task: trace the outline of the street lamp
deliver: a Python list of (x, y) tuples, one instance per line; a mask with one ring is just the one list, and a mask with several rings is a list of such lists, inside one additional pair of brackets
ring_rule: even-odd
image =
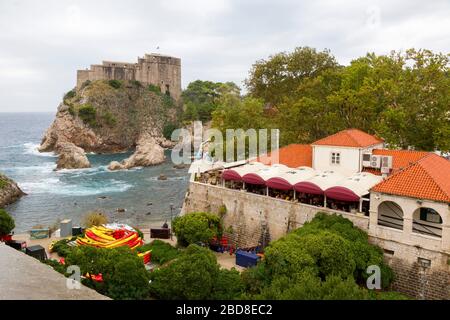
[(171, 221), (170, 228), (171, 226), (170, 235), (171, 241), (173, 238), (173, 228), (172, 224), (173, 220), (173, 208), (174, 206), (172, 202), (170, 205), (170, 217)]

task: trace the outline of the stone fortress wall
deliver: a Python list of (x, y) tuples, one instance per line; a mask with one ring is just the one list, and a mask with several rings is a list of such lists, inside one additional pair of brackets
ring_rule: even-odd
[(192, 212), (205, 211), (218, 214), (222, 206), (227, 207), (223, 220), (225, 230), (230, 229), (227, 234), (235, 245), (242, 248), (266, 245), (271, 241), (276, 240), (289, 232), (302, 226), (306, 222), (312, 220), (318, 212), (336, 213), (352, 221), (354, 225), (369, 233), (369, 242), (379, 245), (384, 250), (386, 262), (393, 268), (397, 277), (393, 285), (394, 289), (420, 299), (450, 299), (450, 255), (441, 245), (441, 239), (431, 239), (425, 236), (416, 236), (416, 242), (404, 241), (403, 237), (396, 237), (393, 233), (400, 233), (396, 230), (385, 230), (381, 225), (374, 229), (370, 224), (373, 212), (370, 217), (355, 213), (351, 213), (284, 200), (232, 189), (191, 181), (186, 195), (181, 214)]
[(160, 87), (162, 93), (169, 93), (177, 101), (181, 96), (181, 59), (152, 53), (153, 54), (145, 54), (144, 57), (139, 57), (137, 63), (116, 62), (112, 61), (105, 61), (101, 64), (90, 65), (90, 69), (77, 71), (77, 90), (83, 83), (88, 80), (92, 81), (97, 80), (130, 80), (140, 81), (143, 85), (147, 85), (151, 84)]

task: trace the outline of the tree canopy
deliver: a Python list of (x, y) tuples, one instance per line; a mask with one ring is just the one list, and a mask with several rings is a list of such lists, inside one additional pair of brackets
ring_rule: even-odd
[(14, 220), (4, 209), (0, 208), (0, 236), (7, 235), (15, 228), (15, 224)]
[(393, 279), (393, 272), (383, 261), (383, 254), (380, 248), (369, 244), (367, 234), (363, 231), (353, 226), (352, 222), (338, 215), (328, 215), (324, 213), (318, 213), (312, 221), (276, 241), (272, 242), (265, 250), (265, 259), (255, 267), (248, 269), (241, 275), (245, 288), (245, 297), (253, 299), (367, 299), (372, 297), (364, 287), (368, 275), (366, 271), (368, 266), (373, 265), (379, 266), (381, 271), (381, 283), (383, 288), (388, 288)]
[[(300, 47), (289, 53), (281, 53), (273, 55), (269, 59), (257, 61), (253, 66), (245, 83), (248, 93), (247, 97), (230, 99), (216, 99), (218, 104), (212, 113), (213, 125), (221, 129), (232, 128), (280, 128), (281, 146), (293, 143), (309, 143), (347, 128), (357, 128), (383, 137), (390, 148), (409, 148), (428, 151), (450, 151), (450, 102), (449, 54), (437, 53), (423, 49), (418, 50), (410, 49), (404, 52), (392, 52), (386, 55), (371, 54), (352, 60), (348, 66), (340, 66), (328, 50), (320, 52), (310, 47)], [(266, 112), (266, 106), (270, 106), (271, 112)]]
[(188, 121), (200, 120), (205, 122), (210, 121), (212, 112), (217, 108), (218, 102), (221, 98), (230, 97), (239, 97), (240, 93), (240, 89), (234, 82), (226, 82), (226, 83), (206, 81), (197, 80), (188, 84), (188, 87), (183, 91), (182, 96), (185, 108), (183, 120)]
[(204, 212), (194, 212), (185, 215), (176, 217), (173, 221), (173, 230), (177, 238), (177, 242), (182, 246), (188, 246), (189, 244), (202, 243), (208, 243), (212, 238), (221, 234), (220, 218), (213, 214)]
[(200, 247), (192, 243), (181, 255), (181, 256), (167, 266), (156, 270), (151, 273), (151, 280), (150, 289), (153, 295), (161, 299), (187, 299), (191, 300), (222, 299), (233, 299), (239, 296), (243, 288), (240, 278), (239, 272), (232, 270), (221, 269), (214, 255), (209, 249)]

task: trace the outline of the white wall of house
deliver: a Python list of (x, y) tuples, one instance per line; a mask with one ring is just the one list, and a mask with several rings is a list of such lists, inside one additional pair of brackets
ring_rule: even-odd
[[(317, 170), (331, 170), (339, 172), (345, 175), (351, 175), (362, 171), (362, 158), (364, 153), (369, 153), (375, 148), (383, 148), (384, 144), (382, 143), (376, 145), (364, 148), (347, 147), (337, 146), (331, 146), (313, 145), (313, 168)], [(333, 154), (339, 153), (339, 163), (333, 163)]]
[[(386, 194), (370, 192), (370, 212), (369, 235), (381, 238), (401, 242), (413, 246), (417, 246), (431, 250), (437, 250), (450, 253), (450, 207), (448, 203), (444, 203)], [(386, 201), (390, 201), (395, 203), (403, 210), (403, 229), (399, 230), (385, 226), (380, 226), (378, 223), (379, 205)], [(424, 234), (417, 232), (419, 226), (413, 224), (418, 223), (428, 225), (434, 225), (431, 223), (419, 220), (418, 213), (421, 207), (434, 209), (442, 217), (442, 224), (433, 224), (442, 228), (441, 232), (437, 232), (442, 236), (438, 237)]]

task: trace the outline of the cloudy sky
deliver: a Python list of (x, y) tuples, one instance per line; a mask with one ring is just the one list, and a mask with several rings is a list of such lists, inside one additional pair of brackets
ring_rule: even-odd
[(424, 48), (449, 53), (450, 35), (450, 2), (446, 0), (392, 0), (367, 2), (358, 0), (341, 1), (323, 0), (308, 1), (264, 0), (152, 0), (142, 1), (88, 0), (84, 1), (66, 0), (12, 0), (0, 2), (0, 112), (39, 111), (55, 111), (62, 95), (75, 86), (76, 70), (104, 60), (113, 60), (134, 62), (145, 53), (156, 52), (173, 55), (182, 58), (182, 76), (183, 88), (192, 80), (234, 81), (241, 86), (253, 62), (278, 52), (291, 50), (297, 46), (310, 46), (320, 49), (329, 48), (341, 64), (348, 64), (353, 58), (363, 55), (367, 52), (386, 53), (393, 49)]

